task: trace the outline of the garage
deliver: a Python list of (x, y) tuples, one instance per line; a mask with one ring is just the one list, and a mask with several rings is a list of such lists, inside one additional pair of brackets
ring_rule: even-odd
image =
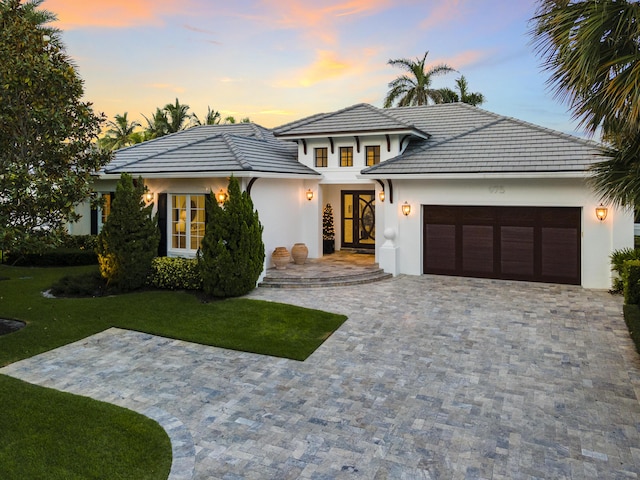
[(423, 273), (581, 285), (581, 208), (569, 207), (512, 207), (423, 205)]

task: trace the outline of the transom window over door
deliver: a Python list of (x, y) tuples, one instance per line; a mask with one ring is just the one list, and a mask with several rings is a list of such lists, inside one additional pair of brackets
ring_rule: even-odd
[(343, 167), (349, 167), (353, 166), (353, 147), (340, 147), (340, 166)]
[(191, 251), (196, 251), (200, 246), (201, 241), (204, 236), (205, 224), (205, 195), (173, 195), (171, 202), (171, 248), (180, 250)]

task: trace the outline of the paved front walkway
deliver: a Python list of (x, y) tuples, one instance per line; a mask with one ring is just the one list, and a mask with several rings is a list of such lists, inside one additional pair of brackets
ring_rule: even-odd
[(114, 329), (4, 368), (0, 372), (40, 384), (109, 401), (155, 417), (170, 431), (177, 460), (172, 477), (207, 479), (532, 479), (592, 479), (637, 478), (640, 473), (640, 364), (621, 317), (621, 298), (577, 287), (430, 276), (404, 277), (359, 287), (291, 290), (259, 289), (249, 296), (346, 313), (350, 319), (304, 363), (219, 349)]

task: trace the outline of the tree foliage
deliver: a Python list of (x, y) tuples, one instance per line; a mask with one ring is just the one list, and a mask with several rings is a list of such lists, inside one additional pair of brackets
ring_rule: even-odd
[(238, 181), (235, 177), (231, 177), (228, 188), (228, 198), (223, 207), (219, 205), (213, 193), (207, 197), (207, 221), (205, 233), (201, 246), (200, 264), (204, 290), (208, 295), (220, 298), (244, 295), (253, 289), (264, 267), (264, 244), (262, 238), (263, 229), (248, 192), (241, 192)]
[(557, 97), (568, 104), (574, 116), (591, 135), (601, 129), (602, 137), (608, 146), (604, 153), (611, 158), (595, 164), (593, 182), (597, 191), (615, 204), (635, 206), (640, 204), (640, 3), (623, 0), (541, 0), (532, 31), (536, 50), (543, 59), (543, 65), (550, 73), (549, 83), (554, 89)]
[(122, 115), (118, 114), (115, 115), (115, 121), (108, 121), (106, 125), (110, 128), (106, 131), (106, 135), (100, 139), (99, 144), (102, 148), (109, 150), (116, 150), (139, 142), (143, 139), (135, 129), (141, 126), (140, 123), (134, 120), (130, 121), (128, 118), (128, 112), (126, 112)]
[(109, 155), (96, 149), (92, 142), (96, 140), (103, 117), (94, 114), (90, 103), (82, 102), (83, 83), (60, 43), (54, 38), (55, 30), (40, 24), (55, 18), (50, 12), (36, 10), (39, 1), (21, 5), (18, 0), (0, 0), (0, 250), (38, 251), (48, 244), (55, 243), (64, 230), (67, 222), (78, 218), (74, 211), (74, 206), (86, 199), (91, 192), (90, 175), (109, 161)]
[(441, 103), (453, 103), (460, 102), (476, 106), (480, 105), (485, 102), (484, 94), (477, 92), (469, 92), (467, 79), (462, 74), (456, 81), (456, 91), (449, 88), (443, 88), (439, 90), (441, 98)]
[(101, 275), (112, 285), (123, 291), (133, 290), (144, 286), (151, 268), (151, 262), (157, 254), (160, 234), (157, 224), (157, 218), (152, 216), (153, 204), (146, 205), (143, 199), (144, 189), (142, 178), (138, 178), (134, 185), (133, 178), (127, 174), (122, 174), (117, 186), (110, 213), (98, 237), (96, 250), (100, 267)]
[(442, 101), (440, 90), (432, 88), (433, 77), (455, 71), (453, 68), (445, 64), (441, 64), (433, 66), (427, 69), (425, 63), (429, 52), (427, 50), (422, 59), (418, 58), (414, 60), (404, 58), (400, 59), (391, 59), (387, 62), (390, 65), (399, 67), (409, 73), (400, 76), (392, 81), (388, 84), (389, 90), (384, 101), (384, 107), (388, 108), (397, 103), (397, 106), (404, 106), (427, 105), (430, 101), (434, 103), (441, 103)]

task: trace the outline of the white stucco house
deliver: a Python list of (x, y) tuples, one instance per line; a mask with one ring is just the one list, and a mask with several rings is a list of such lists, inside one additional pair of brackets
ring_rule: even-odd
[[(334, 208), (337, 249), (370, 249), (383, 269), (389, 273), (417, 275), (427, 273), (582, 285), (586, 288), (610, 288), (611, 280), (609, 256), (613, 250), (633, 246), (633, 211), (606, 206), (606, 219), (595, 216), (600, 202), (586, 182), (590, 165), (603, 159), (595, 143), (460, 103), (383, 109), (362, 103), (334, 112), (314, 115), (271, 130), (252, 124), (202, 126), (116, 151), (114, 160), (97, 175), (95, 189), (109, 198), (122, 172), (143, 177), (159, 215), (162, 236), (160, 254), (174, 256), (194, 256), (204, 231), (204, 195), (225, 190), (232, 174), (250, 194), (264, 226), (265, 270), (272, 266), (270, 254), (276, 247), (305, 242), (311, 258), (322, 257), (322, 211), (327, 202)], [(90, 212), (88, 204), (79, 207), (84, 217), (70, 228), (73, 234), (97, 233), (108, 210), (108, 200), (104, 212)]]

